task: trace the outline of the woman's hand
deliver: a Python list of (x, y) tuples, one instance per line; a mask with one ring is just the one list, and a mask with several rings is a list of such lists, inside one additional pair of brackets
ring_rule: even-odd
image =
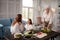
[(48, 29), (51, 29), (52, 24), (48, 24)]

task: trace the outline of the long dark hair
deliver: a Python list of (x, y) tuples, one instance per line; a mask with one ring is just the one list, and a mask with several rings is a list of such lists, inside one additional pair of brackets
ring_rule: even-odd
[(32, 24), (32, 20), (30, 18), (28, 19), (30, 22), (30, 24)]
[(22, 15), (21, 14), (17, 14), (16, 20), (17, 22), (21, 22), (22, 24)]
[(16, 18), (15, 19), (12, 23), (11, 25), (13, 25), (11, 26), (15, 25), (15, 23), (19, 22), (17, 23), (21, 22), (22, 24), (22, 15), (21, 14), (17, 14)]

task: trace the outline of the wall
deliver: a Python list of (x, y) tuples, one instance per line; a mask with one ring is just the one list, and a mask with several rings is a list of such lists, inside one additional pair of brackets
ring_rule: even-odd
[[(7, 17), (11, 18), (9, 17), (15, 17), (17, 13), (22, 13), (22, 0), (0, 0), (0, 18), (9, 18)], [(55, 28), (57, 25), (56, 26), (57, 22), (57, 14), (58, 16), (57, 12), (58, 14), (57, 8), (58, 10), (58, 4), (57, 0), (33, 0), (34, 2), (34, 13), (33, 11), (34, 17), (33, 15), (34, 19), (33, 17), (34, 23), (36, 22), (36, 18), (37, 16), (41, 16), (42, 13), (44, 8), (47, 6), (45, 5), (50, 5), (51, 7), (56, 9), (56, 13), (55, 11), (54, 16), (55, 17), (53, 22), (55, 27), (54, 26), (54, 30)], [(39, 10), (39, 6), (40, 8), (40, 13)]]
[(23, 1), (19, 0), (0, 0), (0, 18), (6, 18), (11, 17), (15, 17), (17, 13), (21, 13), (21, 9), (22, 5), (21, 6), (22, 3), (21, 2)]
[[(34, 23), (36, 23), (36, 18), (37, 16), (41, 16), (42, 13), (43, 13), (43, 10), (45, 9), (46, 6), (49, 5), (50, 7), (56, 9), (55, 13), (54, 13), (54, 16), (55, 18), (54, 18), (54, 23), (56, 24), (56, 22), (55, 21), (58, 20), (56, 19), (57, 18), (57, 13), (59, 12), (57, 11), (58, 10), (58, 0), (33, 0), (33, 3), (34, 3), (34, 13), (33, 14), (34, 14)], [(39, 9), (40, 6), (40, 9)], [(40, 10), (40, 11), (39, 11)]]
[(57, 24), (59, 19), (58, 18), (58, 14), (59, 16), (58, 11), (59, 11), (58, 8), (58, 0), (42, 0), (44, 1), (41, 0), (41, 10), (42, 8), (41, 15), (43, 12), (44, 8), (48, 5), (52, 8), (56, 9), (55, 10), (55, 12), (53, 14), (53, 20), (52, 18), (53, 22), (53, 26), (52, 30), (56, 31), (60, 30), (59, 26), (58, 28), (58, 24)]
[(53, 8), (57, 9), (58, 7), (58, 2), (57, 1), (59, 0), (41, 0), (41, 10), (43, 11), (47, 5), (51, 7), (52, 8)]
[(34, 23), (38, 22), (36, 20), (37, 16), (40, 16), (40, 10), (39, 12), (40, 4), (40, 0), (33, 0), (33, 4), (34, 8), (33, 13), (33, 19)]

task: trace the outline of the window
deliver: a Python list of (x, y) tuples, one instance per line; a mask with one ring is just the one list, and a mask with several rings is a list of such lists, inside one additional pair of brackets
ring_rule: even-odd
[(22, 15), (24, 19), (31, 18), (33, 22), (33, 0), (23, 0), (22, 3), (23, 7), (22, 5)]
[(23, 6), (30, 7), (34, 6), (33, 5), (33, 0), (23, 0), (22, 2)]

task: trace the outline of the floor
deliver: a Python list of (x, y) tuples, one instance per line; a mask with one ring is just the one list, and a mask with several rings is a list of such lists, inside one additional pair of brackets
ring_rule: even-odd
[(59, 35), (56, 39), (56, 40), (60, 40), (60, 36)]

